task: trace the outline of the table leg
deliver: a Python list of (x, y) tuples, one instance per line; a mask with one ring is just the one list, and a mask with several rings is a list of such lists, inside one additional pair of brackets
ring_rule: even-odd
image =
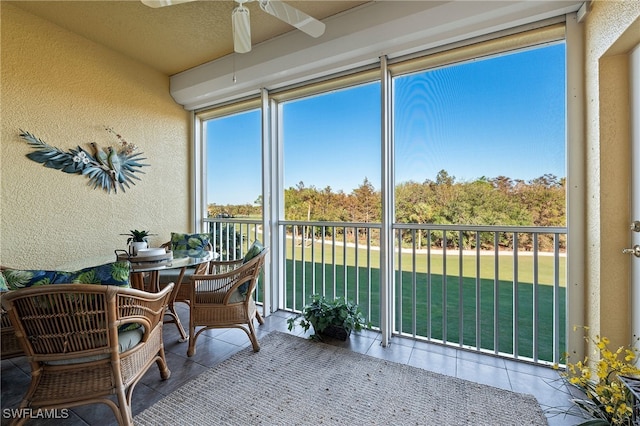
[(145, 290), (144, 276), (144, 272), (131, 272), (131, 286), (135, 289), (141, 290)]
[(149, 280), (147, 288), (147, 291), (152, 292), (159, 292), (160, 290), (160, 276), (158, 271), (150, 271), (149, 274)]

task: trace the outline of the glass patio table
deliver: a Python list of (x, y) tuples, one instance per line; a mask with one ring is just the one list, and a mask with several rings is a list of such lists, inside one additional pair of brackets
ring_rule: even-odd
[[(186, 270), (191, 267), (195, 267), (197, 273), (205, 273), (207, 263), (218, 258), (218, 254), (212, 251), (200, 250), (172, 250), (170, 258), (154, 261), (150, 261), (148, 257), (140, 258), (130, 255), (124, 250), (115, 250), (117, 260), (128, 260), (131, 265), (131, 286), (137, 289), (155, 292), (160, 290), (159, 271), (173, 269), (180, 269), (178, 277), (174, 283), (174, 287), (170, 296), (166, 314), (172, 318), (163, 323), (175, 323), (181, 336), (180, 342), (188, 341), (188, 335), (185, 331), (176, 312), (174, 303), (182, 283)], [(77, 270), (114, 261), (114, 255), (80, 259), (57, 267), (56, 270), (67, 271)]]

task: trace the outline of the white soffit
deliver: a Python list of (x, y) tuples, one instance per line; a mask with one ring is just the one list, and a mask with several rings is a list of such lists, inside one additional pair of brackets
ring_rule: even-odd
[(170, 92), (175, 100), (189, 111), (259, 93), (262, 88), (273, 89), (376, 62), (381, 55), (392, 58), (440, 46), (510, 28), (577, 11), (583, 2), (571, 1), (409, 1), (386, 0), (368, 4), (325, 20), (326, 32), (321, 38), (314, 39), (299, 31), (293, 31), (270, 41), (254, 46), (251, 52), (244, 54), (233, 54), (172, 76), (170, 80)]

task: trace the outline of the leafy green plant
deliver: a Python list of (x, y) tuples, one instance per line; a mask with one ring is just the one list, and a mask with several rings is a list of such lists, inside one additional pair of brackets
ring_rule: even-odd
[[(597, 335), (594, 337), (586, 336), (585, 340), (594, 344), (596, 356), (592, 361), (587, 357), (583, 360), (573, 363), (567, 362), (566, 370), (560, 374), (567, 383), (579, 389), (585, 394), (585, 398), (571, 398), (572, 402), (593, 419), (586, 422), (581, 425), (631, 425), (632, 419), (633, 396), (628, 388), (619, 380), (618, 376), (640, 377), (640, 370), (635, 364), (638, 358), (638, 353), (635, 348), (622, 346), (613, 351), (609, 349), (609, 339)], [(584, 327), (586, 331), (589, 327)]]
[(130, 237), (127, 239), (127, 244), (131, 243), (132, 242), (147, 242), (148, 238), (148, 236), (154, 235), (156, 234), (150, 234), (149, 231), (130, 230), (130, 233), (126, 234), (119, 234), (121, 235), (125, 235)]
[(353, 331), (360, 331), (364, 328), (370, 326), (357, 305), (343, 297), (336, 298), (332, 300), (328, 300), (323, 296), (317, 295), (313, 295), (310, 303), (304, 306), (300, 314), (287, 320), (289, 330), (291, 331), (297, 325), (302, 327), (306, 332), (310, 327), (313, 327), (315, 334), (310, 337), (313, 339), (322, 340), (322, 335), (327, 333), (332, 328), (343, 328), (347, 336)]

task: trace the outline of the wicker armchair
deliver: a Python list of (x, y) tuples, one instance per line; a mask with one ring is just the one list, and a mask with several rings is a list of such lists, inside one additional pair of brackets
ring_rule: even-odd
[[(261, 324), (265, 322), (257, 310), (253, 295), (268, 249), (265, 248), (256, 256), (243, 264), (243, 260), (210, 262), (210, 270), (208, 274), (201, 275), (195, 274), (190, 278), (190, 300), (189, 344), (187, 355), (192, 357), (195, 353), (196, 338), (205, 330), (215, 328), (241, 328), (248, 336), (256, 353), (260, 348), (253, 323), (254, 318)], [(196, 327), (202, 327), (196, 334)]]
[[(2, 303), (14, 326), (15, 332), (31, 366), (31, 384), (20, 405), (22, 417), (14, 419), (14, 424), (23, 424), (30, 413), (42, 409), (57, 409), (95, 403), (105, 403), (112, 409), (119, 424), (132, 425), (131, 401), (134, 386), (154, 362), (159, 366), (161, 379), (168, 379), (170, 375), (165, 358), (162, 336), (162, 318), (173, 285), (169, 285), (157, 294), (138, 290), (113, 286), (78, 284), (55, 284), (12, 291), (3, 295)], [(115, 403), (111, 396), (116, 395)]]

